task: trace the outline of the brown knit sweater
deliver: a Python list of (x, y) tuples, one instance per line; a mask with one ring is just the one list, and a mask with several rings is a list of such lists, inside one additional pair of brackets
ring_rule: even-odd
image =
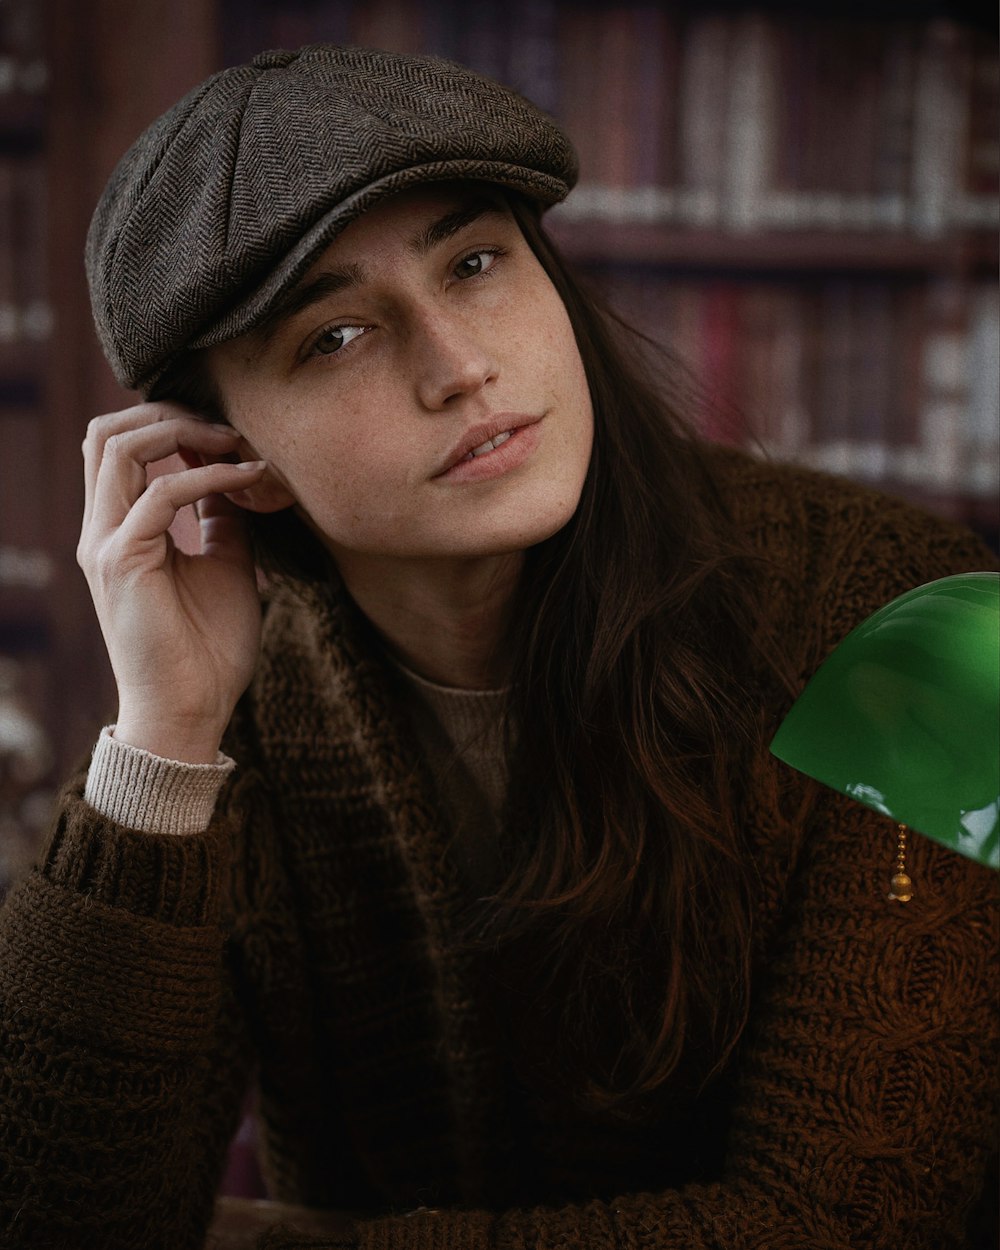
[[(394, 687), (399, 678), (368, 645), (355, 608), (335, 589), (302, 587), (271, 604), (262, 661), (225, 746), (236, 762), (208, 831), (185, 836), (138, 834), (103, 819), (81, 799), (79, 779), (67, 791), (40, 865), (9, 897), (0, 915), (0, 1247), (194, 1250), (202, 1245), (224, 1156), (248, 1083), (258, 1083), (267, 1176), (275, 1197), (362, 1213), (350, 1242), (269, 1234), (268, 1249), (348, 1245), (369, 1250), (777, 1250), (794, 1247), (946, 1250), (961, 1245), (995, 1131), (994, 1067), (997, 1041), (996, 878), (916, 835), (908, 861), (916, 896), (905, 906), (885, 898), (894, 845), (892, 825), (843, 798), (823, 793), (805, 825), (793, 816), (804, 781), (772, 759), (761, 767), (742, 815), (755, 866), (757, 966), (749, 1031), (728, 1070), (701, 1095), (677, 1084), (643, 1123), (623, 1125), (541, 1096), (498, 1022), (489, 981), (454, 939), (468, 890), (450, 852), (451, 832)], [(719, 461), (739, 524), (771, 562), (767, 592), (775, 630), (802, 681), (857, 621), (906, 588), (945, 574), (992, 566), (989, 554), (972, 536), (855, 487), (727, 454)]]

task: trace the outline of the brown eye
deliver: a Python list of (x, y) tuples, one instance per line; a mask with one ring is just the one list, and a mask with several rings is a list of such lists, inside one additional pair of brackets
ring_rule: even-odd
[(325, 328), (314, 340), (310, 350), (312, 354), (331, 355), (336, 353), (354, 339), (364, 333), (364, 327), (347, 325), (348, 326), (333, 326)]
[(471, 254), (457, 263), (454, 272), (460, 278), (468, 278), (480, 275), (488, 271), (496, 259), (496, 252), (483, 250)]

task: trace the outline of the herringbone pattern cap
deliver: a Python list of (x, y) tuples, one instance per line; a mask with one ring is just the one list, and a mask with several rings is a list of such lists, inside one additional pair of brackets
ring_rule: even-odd
[(234, 338), (260, 322), (278, 297), (304, 273), (318, 252), (347, 224), (386, 195), (420, 182), (457, 178), (482, 180), (509, 186), (548, 206), (564, 198), (575, 181), (578, 164), (570, 142), (553, 120), (515, 92), (445, 60), (313, 44), (296, 51), (266, 51), (246, 65), (222, 71), (202, 83), (152, 125), (122, 158), (103, 193), (88, 234), (86, 260), (93, 310), (102, 344), (119, 382), (147, 392), (180, 352)]

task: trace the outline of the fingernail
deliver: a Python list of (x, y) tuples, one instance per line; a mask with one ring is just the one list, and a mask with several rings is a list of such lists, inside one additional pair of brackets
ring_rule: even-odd
[(211, 423), (210, 428), (218, 432), (233, 435), (237, 432), (230, 425), (223, 423)]
[(266, 466), (266, 462), (261, 460), (250, 462), (241, 462), (234, 466), (240, 470), (246, 472), (252, 472), (261, 470)]

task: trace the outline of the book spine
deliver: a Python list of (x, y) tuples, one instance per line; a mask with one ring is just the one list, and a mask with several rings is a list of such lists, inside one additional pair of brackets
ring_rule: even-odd
[(47, 548), (46, 503), (48, 492), (43, 466), (46, 462), (43, 421), (39, 412), (17, 406), (0, 408), (0, 497), (0, 546), (7, 554), (7, 582), (12, 585), (14, 568), (21, 568), (20, 585), (31, 585), (31, 570), (37, 566), (36, 555)]
[(839, 139), (837, 164), (831, 166), (833, 189), (840, 193), (840, 213), (837, 225), (842, 229), (868, 231), (876, 225), (876, 169), (878, 162), (882, 119), (880, 109), (882, 103), (887, 41), (885, 29), (879, 24), (850, 22), (844, 29), (844, 47), (850, 48), (851, 55), (837, 58), (836, 73), (832, 76), (836, 85), (835, 114)]
[(559, 15), (556, 0), (516, 0), (501, 8), (498, 0), (498, 19), (505, 24), (507, 39), (505, 81), (551, 115), (558, 116), (561, 108), (559, 89), (560, 80)]
[(823, 281), (819, 294), (821, 349), (815, 417), (814, 438), (823, 469), (847, 475), (852, 469), (852, 443), (851, 384), (855, 339), (852, 283), (848, 278), (835, 277)]
[(888, 462), (886, 476), (890, 482), (900, 484), (920, 480), (922, 473), (922, 457), (920, 419), (924, 393), (923, 364), (923, 348), (927, 322), (926, 284), (908, 282), (893, 289), (891, 293), (892, 311), (892, 335), (890, 355), (890, 383), (883, 423)]
[(738, 402), (748, 415), (747, 440), (750, 446), (777, 460), (789, 460), (801, 456), (805, 429), (802, 411), (802, 337), (796, 290), (784, 283), (754, 283), (744, 294), (741, 322), (741, 374)]
[(888, 469), (890, 454), (886, 439), (885, 416), (889, 400), (891, 372), (891, 356), (894, 349), (893, 322), (890, 292), (887, 282), (877, 279), (861, 279), (855, 287), (855, 310), (850, 368), (851, 400), (851, 437), (853, 445), (849, 470), (851, 476), (873, 482), (883, 479)]
[(780, 23), (775, 26), (773, 57), (776, 82), (770, 184), (768, 189), (767, 220), (770, 228), (792, 230), (799, 228), (805, 183), (807, 146), (805, 136), (809, 123), (809, 114), (813, 104), (811, 79), (802, 26), (797, 23)]
[[(635, 185), (635, 124), (639, 110), (636, 49), (631, 11), (622, 7), (608, 6), (598, 10), (595, 15), (594, 104), (595, 146), (594, 181), (607, 191), (620, 192)], [(620, 197), (621, 208), (610, 215), (622, 217), (626, 198)]]
[(996, 230), (1000, 225), (1000, 61), (997, 56), (996, 43), (982, 32), (975, 32), (970, 52), (970, 97), (966, 143), (964, 184), (955, 206), (955, 226), (967, 229)]
[(579, 185), (566, 208), (573, 213), (586, 213), (587, 186), (595, 181), (599, 160), (596, 145), (593, 83), (595, 39), (594, 34), (595, 18), (588, 8), (573, 8), (561, 10), (559, 26), (559, 43), (560, 55), (558, 81), (559, 115), (576, 149), (579, 160)]
[(1000, 492), (1000, 448), (998, 444), (998, 424), (1000, 420), (1000, 293), (995, 282), (979, 282), (971, 289), (968, 346), (968, 393), (964, 427), (964, 460), (963, 487), (968, 493), (992, 501), (996, 509)]
[(800, 308), (801, 295), (797, 287), (781, 285), (777, 293), (777, 320), (771, 346), (771, 365), (773, 400), (768, 416), (767, 447), (774, 455), (784, 459), (801, 459), (808, 431), (808, 416), (806, 408), (805, 358), (803, 324)]
[(726, 89), (731, 49), (731, 19), (715, 14), (688, 14), (683, 34), (680, 83), (679, 182), (677, 190), (677, 220), (680, 225), (699, 228), (717, 228), (721, 217), (723, 172), (725, 163)]
[(913, 139), (916, 66), (916, 32), (911, 23), (893, 23), (888, 31), (883, 66), (879, 112), (880, 120), (873, 172), (874, 214), (872, 225), (878, 229), (901, 230), (907, 225)]
[(923, 341), (922, 362), (923, 395), (919, 415), (920, 456), (914, 475), (919, 483), (938, 494), (960, 493), (963, 487), (963, 428), (969, 403), (968, 306), (964, 284), (953, 278), (937, 278), (928, 287), (927, 324)]
[(20, 346), (39, 365), (43, 346), (50, 338), (52, 326), (52, 312), (49, 297), (49, 282), (47, 250), (48, 224), (47, 198), (48, 186), (48, 169), (43, 155), (38, 154), (16, 162), (13, 184), (13, 233), (15, 300), (18, 312)]
[(708, 440), (739, 446), (747, 435), (739, 396), (740, 312), (741, 291), (736, 283), (723, 280), (709, 285), (705, 292), (702, 319), (703, 348), (701, 362), (701, 374), (708, 402), (701, 424), (701, 432)]
[(15, 276), (15, 245), (14, 162), (8, 158), (0, 158), (0, 374), (5, 375), (16, 369), (19, 357), (18, 344), (20, 333), (20, 314), (18, 306), (17, 282)]
[[(638, 188), (659, 189), (661, 197), (647, 197), (651, 206), (663, 201), (663, 194), (675, 181), (678, 114), (676, 94), (679, 67), (678, 24), (676, 14), (654, 4), (642, 4), (634, 12), (632, 37), (636, 48), (634, 137), (635, 157), (634, 175)], [(657, 214), (655, 210), (647, 210), (654, 220)], [(661, 210), (660, 217), (670, 215)]]
[(777, 49), (770, 21), (761, 14), (751, 14), (736, 20), (731, 35), (732, 44), (725, 124), (725, 149), (722, 171), (721, 221), (725, 228), (737, 232), (748, 232), (765, 225), (767, 192), (773, 176), (773, 153), (776, 135), (776, 82)]
[(966, 134), (970, 62), (965, 33), (950, 21), (938, 20), (927, 24), (918, 61), (915, 94), (910, 226), (919, 236), (938, 237), (947, 232), (962, 182), (963, 150), (958, 137)]

